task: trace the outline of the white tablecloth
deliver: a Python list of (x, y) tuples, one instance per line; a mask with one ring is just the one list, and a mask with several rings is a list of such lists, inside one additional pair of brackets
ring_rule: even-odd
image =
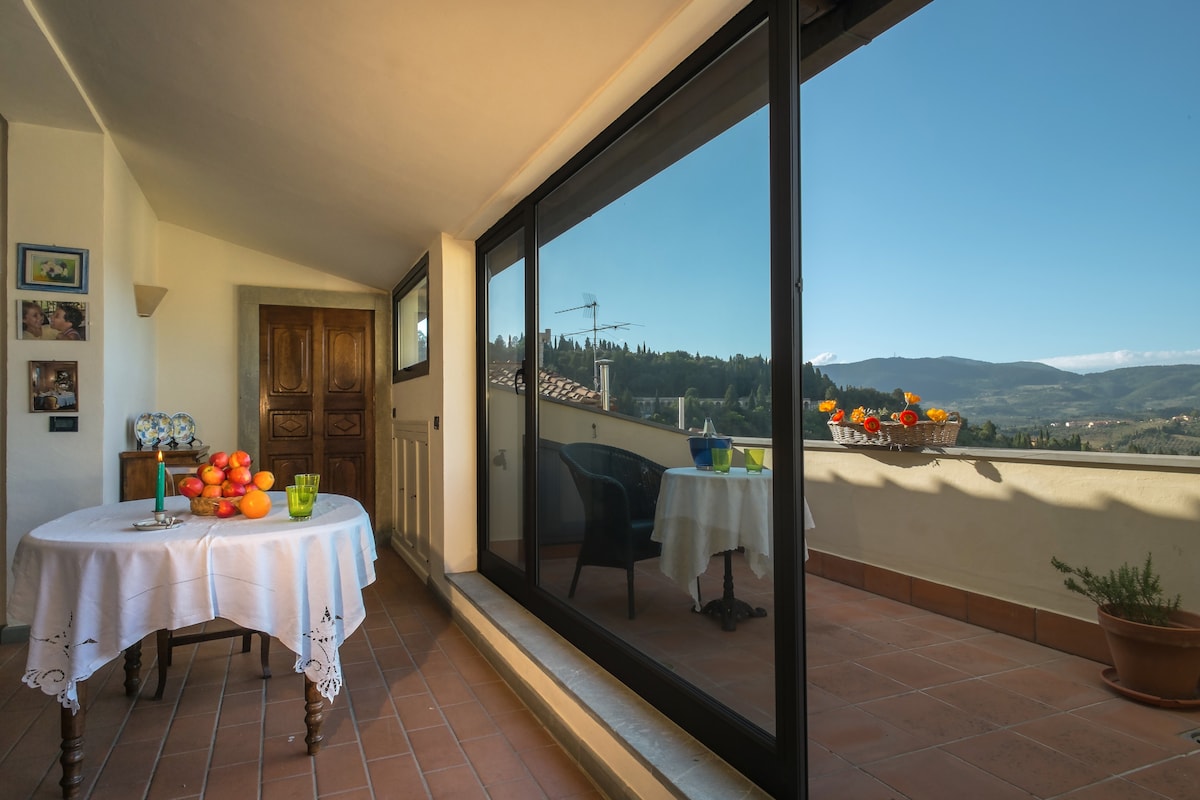
[(13, 619), (30, 622), (29, 656), (23, 682), (57, 696), (62, 706), (78, 709), (77, 683), (150, 633), (160, 629), (177, 629), (220, 617), (273, 636), (298, 656), (295, 667), (317, 684), (323, 696), (331, 702), (342, 686), (338, 647), (366, 618), (361, 589), (374, 581), (375, 544), (369, 518), (358, 501), (339, 495), (319, 494), (311, 520), (295, 523), (288, 518), (285, 494), (272, 491), (272, 512), (259, 520), (192, 516), (187, 498), (166, 497), (166, 510), (186, 521), (171, 530), (138, 531), (132, 523), (152, 516), (153, 500), (140, 500), (81, 509), (40, 526), (20, 540), (13, 563), (14, 585), (8, 611)]
[[(772, 472), (767, 470), (759, 474), (748, 474), (744, 468), (733, 468), (727, 475), (688, 467), (667, 469), (662, 478), (652, 537), (663, 545), (660, 566), (662, 572), (692, 595), (697, 611), (700, 605), (695, 579), (705, 572), (713, 554), (744, 547), (747, 561), (755, 575), (761, 578), (773, 572)], [(815, 527), (806, 501), (804, 507), (804, 528), (809, 529)]]

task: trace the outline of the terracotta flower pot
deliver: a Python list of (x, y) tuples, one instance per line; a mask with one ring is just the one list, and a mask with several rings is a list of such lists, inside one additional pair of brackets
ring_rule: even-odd
[(1200, 683), (1200, 614), (1178, 611), (1171, 614), (1172, 627), (1162, 627), (1133, 622), (1111, 615), (1103, 608), (1097, 608), (1098, 620), (1106, 638), (1116, 671), (1122, 685), (1130, 690), (1166, 700), (1197, 700)]

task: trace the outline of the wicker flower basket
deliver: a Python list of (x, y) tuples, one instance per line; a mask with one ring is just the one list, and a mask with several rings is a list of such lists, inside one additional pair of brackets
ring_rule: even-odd
[(215, 516), (219, 502), (223, 500), (229, 501), (236, 507), (240, 506), (241, 497), (222, 497), (218, 498), (210, 497), (192, 497), (190, 501), (192, 513), (201, 516)]
[(893, 448), (912, 447), (947, 447), (955, 444), (961, 424), (959, 412), (950, 412), (946, 422), (921, 421), (909, 427), (895, 421), (881, 421), (879, 430), (874, 433), (867, 432), (862, 424), (845, 421), (828, 423), (834, 442), (845, 445)]

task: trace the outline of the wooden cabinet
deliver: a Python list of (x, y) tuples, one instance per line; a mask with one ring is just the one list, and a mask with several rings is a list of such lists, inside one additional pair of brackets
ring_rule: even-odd
[[(154, 496), (157, 470), (157, 450), (142, 450), (120, 452), (120, 501), (151, 498)], [(208, 459), (208, 446), (199, 449), (179, 450), (163, 450), (163, 460), (167, 466), (168, 476), (167, 495), (175, 494), (173, 487), (179, 478)]]

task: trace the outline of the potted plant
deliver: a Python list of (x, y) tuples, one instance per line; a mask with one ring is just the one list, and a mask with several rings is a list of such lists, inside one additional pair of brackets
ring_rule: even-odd
[(1087, 597), (1096, 603), (1099, 624), (1105, 635), (1116, 674), (1116, 682), (1104, 676), (1113, 687), (1137, 699), (1161, 705), (1177, 705), (1196, 700), (1200, 681), (1200, 615), (1180, 610), (1181, 596), (1168, 597), (1162, 590), (1160, 577), (1153, 569), (1152, 554), (1148, 554), (1144, 566), (1139, 568), (1126, 563), (1104, 575), (1095, 574), (1088, 568), (1075, 568), (1052, 556), (1051, 563), (1059, 571), (1069, 576), (1063, 581), (1066, 588)]

